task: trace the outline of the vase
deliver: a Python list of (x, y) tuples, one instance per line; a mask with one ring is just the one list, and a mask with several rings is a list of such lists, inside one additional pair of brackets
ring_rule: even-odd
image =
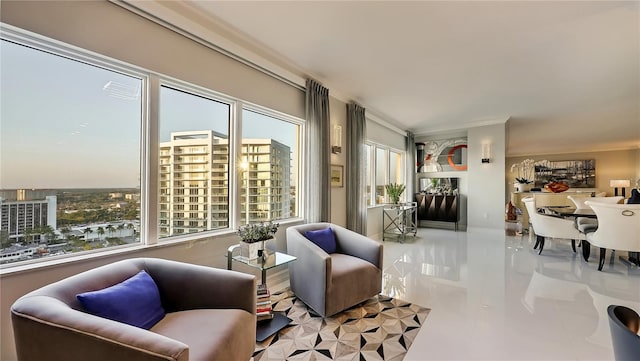
[(260, 241), (249, 243), (242, 241), (241, 240), (240, 245), (240, 256), (245, 258), (249, 260), (254, 260), (262, 257), (262, 253), (264, 248), (265, 241)]
[(517, 192), (526, 192), (530, 191), (533, 186), (533, 184), (529, 183), (528, 184), (522, 183), (515, 183), (514, 185), (515, 187)]

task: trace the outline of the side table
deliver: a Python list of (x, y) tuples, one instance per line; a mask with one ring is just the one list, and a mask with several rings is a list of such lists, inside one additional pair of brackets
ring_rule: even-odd
[[(283, 265), (296, 260), (296, 257), (281, 252), (264, 250), (264, 256), (250, 260), (237, 254), (234, 255), (234, 252), (240, 245), (233, 245), (228, 248), (227, 257), (227, 269), (231, 271), (233, 261), (238, 262), (260, 270), (261, 272), (261, 283), (266, 285), (266, 276), (267, 270)], [(273, 312), (273, 318), (260, 321), (257, 323), (256, 334), (256, 340), (260, 342), (264, 341), (270, 336), (287, 326), (292, 320), (281, 313), (277, 312)]]
[(412, 233), (415, 238), (417, 231), (417, 202), (408, 202), (401, 204), (393, 204), (385, 205), (383, 209), (383, 241), (387, 238), (392, 236), (403, 242), (408, 234)]

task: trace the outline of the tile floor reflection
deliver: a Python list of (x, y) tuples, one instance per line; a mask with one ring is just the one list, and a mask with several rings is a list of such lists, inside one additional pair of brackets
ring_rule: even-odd
[(569, 241), (561, 240), (549, 242), (541, 256), (532, 250), (533, 242), (528, 236), (506, 236), (503, 230), (470, 230), (463, 232), (426, 228), (421, 228), (415, 240), (409, 239), (405, 243), (385, 242), (383, 294), (408, 301), (433, 309), (404, 360), (613, 360), (606, 308), (610, 304), (624, 305), (640, 311), (640, 270), (628, 268), (616, 258), (611, 263), (609, 256), (602, 273), (597, 271), (597, 251), (593, 249), (589, 264), (583, 261), (579, 251), (573, 254)]

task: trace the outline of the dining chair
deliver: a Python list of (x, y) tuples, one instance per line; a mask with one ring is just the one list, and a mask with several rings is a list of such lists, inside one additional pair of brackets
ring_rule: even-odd
[[(566, 197), (573, 202), (577, 209), (592, 209), (584, 202), (589, 201), (594, 202), (614, 204), (621, 203), (624, 198), (620, 196), (608, 197), (604, 196), (584, 197), (576, 197), (570, 195)], [(575, 220), (575, 224), (579, 231), (585, 234), (588, 233), (595, 232), (598, 226), (598, 222), (596, 218), (578, 217)]]
[[(607, 249), (618, 250), (636, 253), (640, 251), (640, 204), (610, 204), (586, 201), (586, 204), (590, 206), (594, 211), (598, 220), (598, 227), (596, 231), (586, 235), (586, 239), (590, 244), (600, 248), (600, 256), (598, 270), (601, 271), (604, 264)], [(636, 263), (640, 263), (636, 255)]]
[(531, 223), (536, 237), (536, 242), (533, 249), (540, 247), (538, 254), (541, 254), (545, 243), (545, 237), (565, 239), (570, 239), (573, 251), (576, 252), (576, 240), (585, 240), (585, 235), (579, 232), (575, 226), (573, 220), (566, 219), (561, 217), (548, 214), (543, 214), (537, 211), (535, 205), (535, 201), (533, 197), (529, 197), (522, 200), (529, 214)]
[(601, 197), (597, 196), (593, 197), (577, 197), (569, 195), (567, 198), (572, 201), (577, 209), (587, 209), (591, 208), (585, 203), (588, 201), (593, 202), (613, 204), (617, 204), (621, 202), (624, 198), (621, 196), (607, 197), (603, 196)]

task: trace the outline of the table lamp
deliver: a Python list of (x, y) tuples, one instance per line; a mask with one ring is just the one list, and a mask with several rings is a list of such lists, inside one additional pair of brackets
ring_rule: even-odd
[(626, 187), (630, 187), (630, 180), (610, 180), (610, 187), (614, 188), (614, 196), (618, 196), (618, 188), (622, 188), (622, 197), (626, 199)]

